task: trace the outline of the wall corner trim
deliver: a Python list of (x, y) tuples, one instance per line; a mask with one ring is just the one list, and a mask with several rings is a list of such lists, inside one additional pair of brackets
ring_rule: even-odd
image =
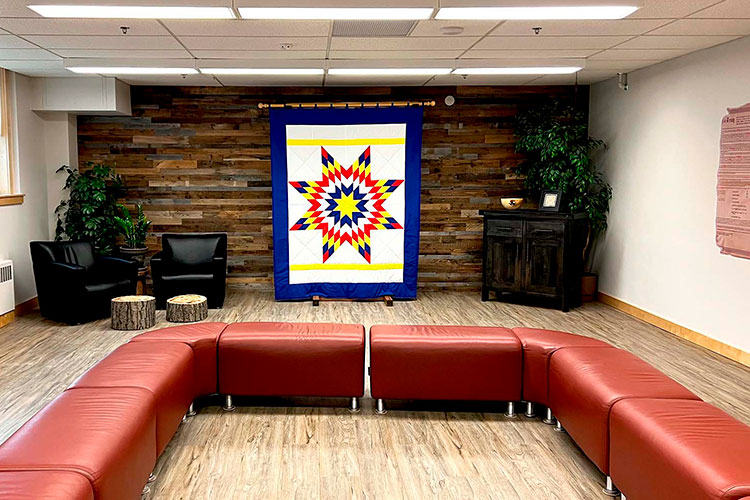
[(597, 300), (627, 314), (659, 328), (699, 346), (746, 366), (750, 367), (750, 353), (746, 352), (700, 333), (696, 332), (646, 311), (621, 300), (601, 292), (598, 292)]

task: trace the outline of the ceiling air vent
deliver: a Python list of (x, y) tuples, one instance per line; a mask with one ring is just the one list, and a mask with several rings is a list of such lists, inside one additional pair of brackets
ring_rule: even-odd
[(411, 20), (385, 21), (365, 21), (335, 20), (333, 28), (333, 37), (403, 37), (409, 34), (416, 22)]

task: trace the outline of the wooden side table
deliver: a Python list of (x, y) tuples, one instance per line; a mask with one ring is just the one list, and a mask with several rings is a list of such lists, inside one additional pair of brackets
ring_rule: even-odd
[(113, 298), (111, 302), (111, 328), (117, 330), (141, 330), (153, 327), (155, 323), (156, 304), (155, 297), (144, 295), (136, 295), (132, 296), (125, 296)]
[(148, 268), (139, 268), (137, 282), (136, 295), (146, 295), (147, 285)]
[(206, 319), (208, 314), (207, 297), (200, 295), (181, 295), (167, 299), (166, 308), (166, 320), (170, 322), (182, 323), (189, 322), (197, 322)]

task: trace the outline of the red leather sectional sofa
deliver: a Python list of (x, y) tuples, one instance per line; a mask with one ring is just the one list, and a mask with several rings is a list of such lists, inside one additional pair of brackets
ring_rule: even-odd
[[(634, 356), (600, 341), (561, 332), (520, 328), (376, 326), (371, 329), (371, 388), (380, 410), (385, 411), (385, 399), (469, 399), (509, 401), (508, 414), (515, 417), (514, 402), (526, 401), (526, 415), (532, 415), (534, 402), (548, 408), (546, 421), (563, 427), (608, 478), (609, 493), (615, 494), (614, 483), (632, 500), (750, 499), (750, 428), (716, 408)], [(352, 410), (358, 410), (357, 399), (364, 394), (365, 330), (361, 325), (266, 323), (201, 323), (162, 329), (137, 336), (86, 372), (69, 388), (0, 445), (0, 500), (137, 500), (157, 460), (185, 416), (191, 414), (193, 399), (218, 392), (227, 397), (227, 410), (232, 408), (231, 395), (339, 396), (352, 398)]]

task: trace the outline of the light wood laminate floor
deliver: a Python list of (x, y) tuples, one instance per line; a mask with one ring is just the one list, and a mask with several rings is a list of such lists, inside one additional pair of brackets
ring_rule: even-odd
[[(392, 409), (385, 416), (374, 415), (374, 401), (366, 397), (360, 414), (350, 414), (343, 406), (347, 401), (326, 401), (324, 407), (244, 406), (229, 414), (209, 405), (183, 424), (157, 465), (158, 479), (151, 486), (153, 499), (247, 499), (328, 498), (419, 499), (423, 498), (574, 499), (605, 498), (601, 492), (603, 477), (568, 437), (532, 418), (506, 419), (502, 413), (504, 406), (484, 406), (473, 411), (418, 411), (413, 407)], [(554, 328), (598, 338), (635, 353), (712, 403), (750, 425), (750, 370), (599, 303), (588, 304), (567, 314), (554, 310), (495, 302), (481, 303), (478, 293), (422, 293), (416, 302), (398, 302), (390, 309), (379, 303), (326, 302), (316, 309), (308, 303), (275, 303), (270, 293), (231, 289), (224, 309), (209, 311), (209, 321), (302, 321), (331, 322), (416, 324), (463, 324)], [(0, 442), (91, 366), (138, 332), (110, 331), (108, 320), (77, 326), (63, 326), (30, 314), (0, 330)], [(156, 328), (168, 325), (159, 311)]]

